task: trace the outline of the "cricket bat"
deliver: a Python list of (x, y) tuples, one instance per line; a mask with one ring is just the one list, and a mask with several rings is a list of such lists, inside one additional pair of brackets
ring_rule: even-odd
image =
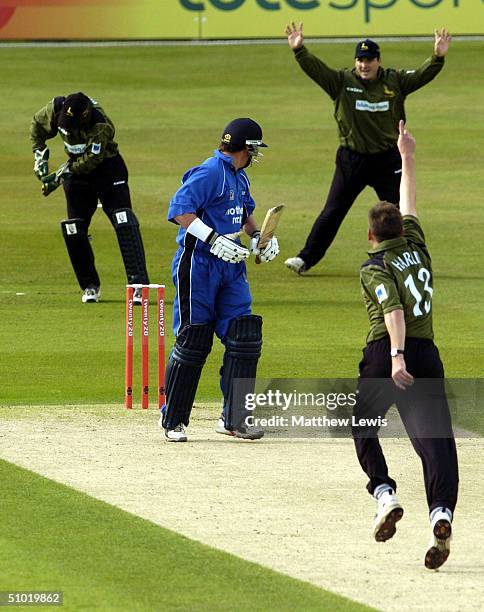
[[(270, 208), (267, 212), (260, 230), (259, 247), (261, 248), (265, 248), (274, 235), (276, 229), (281, 215), (285, 206), (283, 203), (274, 207)], [(239, 237), (246, 235), (244, 231), (240, 230), (241, 231), (225, 235), (230, 239), (234, 240)], [(259, 264), (261, 263), (260, 257), (256, 255), (256, 263)]]
[[(284, 209), (284, 204), (280, 204), (269, 209), (266, 214), (260, 230), (260, 236), (258, 246), (261, 250), (266, 247), (274, 235), (276, 229), (283, 211)], [(260, 256), (256, 255), (256, 264), (261, 264)]]

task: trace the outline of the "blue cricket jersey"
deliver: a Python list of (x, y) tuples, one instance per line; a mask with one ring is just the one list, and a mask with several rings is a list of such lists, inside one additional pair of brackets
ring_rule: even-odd
[[(188, 213), (194, 213), (207, 225), (220, 234), (230, 234), (240, 231), (246, 220), (253, 212), (255, 208), (255, 203), (250, 194), (250, 183), (244, 169), (235, 170), (232, 164), (232, 158), (215, 149), (213, 157), (207, 159), (200, 165), (192, 168), (185, 173), (180, 187), (171, 199), (168, 211), (168, 221), (175, 222), (174, 217)], [(180, 227), (177, 237), (177, 243), (183, 248), (186, 234), (186, 229)], [(209, 251), (210, 246), (196, 239), (195, 249)]]

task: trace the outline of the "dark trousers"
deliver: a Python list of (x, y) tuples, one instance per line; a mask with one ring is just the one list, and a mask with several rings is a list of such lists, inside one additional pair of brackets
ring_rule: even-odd
[(325, 206), (316, 220), (306, 241), (305, 247), (300, 251), (299, 255), (305, 262), (307, 270), (322, 259), (335, 237), (341, 224), (357, 197), (366, 186), (371, 186), (375, 191), (379, 199), (398, 204), (401, 173), (401, 158), (397, 147), (378, 154), (362, 154), (340, 146), (336, 155), (336, 168)]
[(118, 154), (112, 157), (104, 159), (94, 170), (86, 174), (74, 174), (63, 183), (67, 206), (68, 219), (80, 220), (82, 238), (73, 240), (68, 237), (66, 244), (71, 262), (81, 288), (100, 286), (100, 280), (95, 265), (95, 260), (88, 234), (88, 230), (99, 200), (106, 215), (116, 230), (127, 276), (128, 282), (148, 282), (143, 245), (138, 227), (129, 226), (127, 235), (120, 235), (113, 218), (114, 211), (121, 209), (131, 209), (132, 207), (128, 182), (128, 171), (122, 156)]
[(85, 175), (80, 174), (72, 175), (70, 179), (63, 183), (67, 204), (68, 219), (79, 218), (84, 220), (87, 229), (96, 210), (98, 201), (101, 203), (103, 210), (110, 220), (114, 210), (132, 207), (128, 183), (128, 170), (122, 157), (119, 154), (113, 157), (105, 159), (96, 169)]
[[(360, 376), (358, 386), (358, 397), (353, 413), (356, 420), (384, 418), (391, 405), (395, 403), (410, 440), (422, 463), (425, 487), (429, 511), (441, 506), (447, 507), (453, 512), (457, 501), (458, 479), (458, 470), (456, 449), (444, 384), (444, 372), (437, 348), (431, 340), (407, 337), (405, 345), (405, 358), (407, 369), (416, 379), (414, 386), (404, 391), (398, 390), (391, 379), (391, 362), (389, 337), (369, 343), (363, 352), (363, 358), (360, 364)], [(367, 488), (371, 495), (379, 484), (388, 484), (396, 491), (396, 482), (390, 477), (378, 436), (379, 426), (364, 425), (352, 428), (357, 455), (361, 466), (370, 479)]]

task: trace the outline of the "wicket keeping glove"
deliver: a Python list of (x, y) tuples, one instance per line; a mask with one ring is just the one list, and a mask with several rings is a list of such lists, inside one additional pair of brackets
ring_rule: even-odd
[(249, 257), (249, 250), (239, 243), (223, 235), (220, 235), (214, 232), (207, 243), (211, 245), (210, 252), (217, 257), (229, 263), (238, 263), (245, 260)]
[(49, 150), (46, 146), (43, 150), (36, 150), (34, 153), (34, 173), (40, 181), (41, 180), (48, 175), (48, 168)]
[(42, 181), (42, 195), (47, 196), (58, 188), (64, 181), (67, 178), (71, 175), (70, 166), (68, 161), (63, 164), (54, 172), (49, 174), (41, 179)]

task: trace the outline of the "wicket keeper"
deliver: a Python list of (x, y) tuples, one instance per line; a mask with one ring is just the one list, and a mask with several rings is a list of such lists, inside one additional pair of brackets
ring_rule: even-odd
[(369, 237), (372, 247), (360, 273), (361, 287), (370, 322), (370, 330), (359, 368), (358, 396), (354, 411), (354, 419), (364, 424), (353, 428), (356, 451), (361, 466), (369, 478), (367, 488), (377, 501), (377, 513), (373, 523), (374, 536), (377, 542), (384, 542), (395, 535), (397, 522), (402, 518), (403, 508), (396, 496), (396, 481), (390, 477), (378, 436), (379, 427), (370, 424), (384, 417), (391, 405), (395, 403), (411, 442), (422, 463), (431, 529), (431, 540), (423, 561), (428, 569), (438, 569), (449, 557), (453, 517), (458, 491), (458, 469), (456, 449), (444, 384), (444, 370), (434, 339), (432, 323), (433, 276), (431, 259), (416, 209), (415, 140), (400, 120), (398, 144), (402, 159), (402, 178), (400, 188), (400, 210), (388, 202), (379, 202), (369, 212)]
[[(180, 187), (171, 200), (168, 212), (168, 220), (180, 226), (177, 238), (178, 248), (173, 261), (172, 274), (175, 291), (173, 327), (176, 340), (166, 368), (166, 406), (159, 421), (167, 441), (182, 442), (187, 440), (185, 429), (188, 424), (201, 372), (212, 346), (214, 332), (225, 346), (220, 382), (224, 399), (223, 412), (216, 429), (218, 433), (251, 440), (261, 438), (264, 430), (245, 423), (234, 405), (234, 379), (255, 379), (262, 343), (262, 318), (251, 313), (251, 297), (245, 263), (250, 254), (258, 256), (262, 262), (272, 261), (279, 252), (278, 240), (274, 236), (264, 248), (259, 248), (259, 231), (253, 214), (255, 203), (250, 193), (250, 183), (245, 170), (261, 155), (259, 148), (268, 146), (263, 142), (261, 126), (249, 118), (239, 118), (230, 122), (223, 131), (219, 147), (209, 159), (185, 172)], [(250, 249), (243, 246), (238, 238), (229, 237), (242, 229), (250, 236)]]
[[(100, 281), (96, 268), (88, 230), (99, 200), (105, 213), (115, 229), (129, 284), (149, 284), (144, 250), (138, 221), (132, 209), (128, 180), (128, 170), (114, 140), (115, 127), (99, 104), (81, 92), (66, 96), (57, 96), (35, 113), (30, 128), (30, 139), (34, 156), (34, 173), (42, 183), (42, 193), (46, 197), (62, 184), (66, 198), (68, 218), (60, 223), (71, 263), (83, 293), (82, 303), (96, 303), (100, 297)], [(49, 150), (45, 142), (58, 134), (62, 137), (68, 160), (54, 172), (49, 173)], [(133, 302), (141, 305), (141, 291), (137, 288)]]

